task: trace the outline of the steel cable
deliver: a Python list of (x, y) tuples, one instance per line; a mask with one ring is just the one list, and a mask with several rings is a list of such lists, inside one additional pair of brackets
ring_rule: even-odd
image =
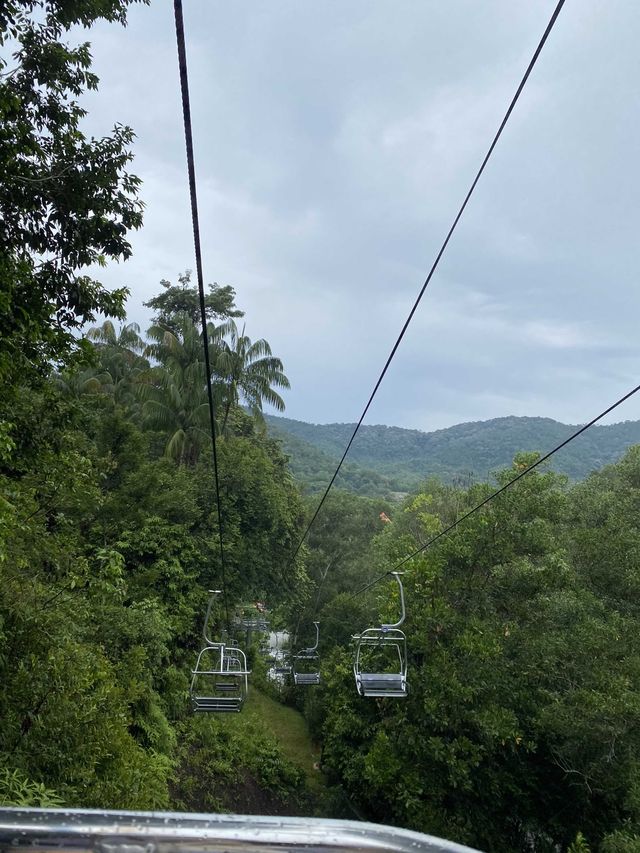
[(223, 594), (227, 631), (230, 631), (230, 624), (227, 592), (223, 518), (221, 508), (219, 474), (215, 420), (215, 408), (212, 385), (207, 321), (197, 196), (188, 77), (182, 4), (182, 0), (174, 0), (175, 22), (185, 138), (195, 255), (204, 352), (210, 426), (213, 456), (214, 486), (215, 486)]
[(394, 344), (361, 415), (350, 437), (343, 454), (329, 483), (293, 554), (292, 561), (296, 558), (330, 491), (340, 471), (348, 453), (381, 384), (430, 282), (473, 193), (497, 144), (530, 75), (563, 7), (565, 0), (559, 0), (522, 78), (479, 169), (449, 230)]
[(393, 568), (355, 592), (350, 598), (354, 598), (372, 587), (403, 566), (430, 547), (440, 539), (452, 531), (459, 525), (506, 491), (512, 487), (524, 477), (537, 468), (559, 451), (639, 391), (640, 385), (638, 385), (590, 421), (582, 426), (563, 441), (526, 468), (506, 484), (493, 492), (470, 510), (445, 528), (409, 555), (396, 564)]

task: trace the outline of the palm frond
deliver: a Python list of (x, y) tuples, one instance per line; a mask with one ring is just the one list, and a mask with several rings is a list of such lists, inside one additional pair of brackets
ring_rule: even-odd
[(103, 326), (93, 327), (88, 330), (86, 337), (90, 340), (96, 341), (104, 344), (115, 345), (117, 344), (117, 336), (114, 325), (110, 320), (106, 320), (102, 325)]

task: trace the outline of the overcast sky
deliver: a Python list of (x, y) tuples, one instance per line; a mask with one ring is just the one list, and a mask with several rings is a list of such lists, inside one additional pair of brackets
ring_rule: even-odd
[[(551, 14), (555, 1), (399, 0), (184, 0), (186, 32), (206, 280), (234, 286), (251, 338), (265, 337), (283, 361), (293, 389), (286, 394), (287, 416), (319, 423), (356, 420)], [(510, 415), (543, 415), (574, 424), (587, 420), (640, 381), (638, 260), (640, 252), (639, 81), (640, 4), (625, 0), (568, 0), (535, 70), (372, 407), (367, 421), (430, 430), (461, 422)], [(141, 304), (159, 291), (158, 281), (194, 267), (172, 6), (171, 0), (153, 0), (150, 7), (133, 7), (128, 28), (102, 24), (89, 33), (101, 89), (87, 99), (92, 132), (106, 133), (115, 121), (131, 125), (137, 133), (135, 171), (142, 177), (146, 214), (144, 229), (133, 236), (134, 258), (105, 272), (106, 284), (130, 286), (129, 318), (146, 325), (150, 313)], [(640, 419), (640, 399), (618, 410), (611, 420)]]

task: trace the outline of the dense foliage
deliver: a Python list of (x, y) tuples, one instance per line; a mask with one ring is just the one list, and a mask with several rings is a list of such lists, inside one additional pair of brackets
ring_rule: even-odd
[[(308, 494), (320, 494), (324, 492), (337, 467), (339, 457), (333, 456), (279, 426), (280, 420), (289, 421), (271, 416), (266, 417), (269, 433), (280, 442), (289, 459), (289, 466), (301, 489)], [(336, 487), (363, 496), (390, 498), (396, 496), (404, 497), (405, 482), (401, 479), (396, 480), (365, 468), (355, 463), (345, 461), (336, 480)]]
[[(640, 448), (634, 448), (623, 460), (570, 489), (556, 473), (534, 473), (405, 568), (410, 694), (406, 700), (360, 700), (355, 693), (346, 626), (324, 617), (336, 611), (352, 631), (397, 614), (398, 600), (387, 581), (369, 600), (370, 613), (363, 617), (364, 596), (344, 599), (354, 589), (350, 563), (335, 599), (323, 608), (325, 643), (335, 642), (323, 665), (323, 685), (309, 703), (308, 716), (323, 741), (325, 767), (367, 816), (459, 840), (487, 850), (564, 850), (580, 833), (598, 850), (638, 849), (640, 842), (640, 611), (638, 558), (640, 539)], [(388, 567), (488, 493), (486, 484), (459, 491), (433, 481), (394, 512), (365, 555), (373, 574)], [(499, 476), (502, 483), (513, 477), (531, 457), (521, 457)]]
[[(564, 441), (576, 428), (546, 418), (508, 417), (473, 423), (466, 423), (428, 433), (396, 427), (366, 425), (361, 428), (349, 454), (349, 465), (339, 485), (358, 494), (388, 496), (394, 492), (409, 492), (418, 487), (427, 476), (435, 475), (447, 482), (460, 484), (470, 479), (480, 481), (487, 479), (496, 471), (510, 464), (515, 454), (524, 451), (543, 453)], [(292, 469), (310, 491), (321, 489), (334, 470), (355, 425), (351, 424), (312, 424), (271, 415), (267, 420), (272, 433), (281, 438), (291, 461)], [(593, 470), (618, 460), (628, 448), (640, 441), (640, 421), (631, 421), (617, 424), (593, 427), (581, 437), (580, 442), (569, 445), (553, 458), (553, 468), (575, 480), (584, 478)]]
[[(0, 58), (0, 221), (0, 804), (145, 808), (231, 809), (250, 800), (234, 797), (239, 788), (255, 793), (257, 810), (295, 808), (303, 777), (256, 714), (241, 714), (234, 723), (190, 716), (187, 687), (208, 589), (222, 584), (198, 301), (187, 272), (148, 303), (157, 313), (147, 334), (124, 320), (125, 290), (109, 293), (86, 269), (129, 254), (127, 231), (142, 224), (137, 179), (127, 172), (133, 133), (117, 125), (109, 137), (88, 140), (82, 133), (81, 93), (96, 86), (87, 45), (67, 45), (69, 28), (102, 19), (126, 22), (127, 0), (11, 0), (0, 5), (0, 45), (13, 49), (15, 66)], [(283, 697), (303, 708), (322, 747), (324, 769), (360, 815), (445, 836), (494, 851), (640, 851), (640, 447), (574, 486), (551, 470), (530, 475), (405, 567), (410, 694), (405, 700), (360, 700), (353, 689), (351, 633), (397, 615), (398, 600), (387, 584), (360, 589), (489, 493), (485, 472), (507, 464), (497, 478), (507, 483), (531, 458), (514, 454), (563, 439), (568, 428), (543, 419), (507, 419), (430, 434), (365, 426), (344, 476), (327, 502), (296, 562), (291, 558), (315, 501), (301, 498), (279, 442), (264, 431), (263, 403), (282, 409), (279, 390), (289, 386), (282, 365), (263, 338), (253, 342), (233, 318), (241, 317), (232, 287), (212, 285), (205, 297), (218, 437), (228, 601), (232, 609), (259, 598), (303, 645), (316, 617), (321, 621), (322, 685), (305, 693), (283, 690)], [(321, 427), (281, 420), (276, 426), (293, 434), (294, 468), (313, 492), (352, 429), (347, 424)], [(603, 464), (638, 440), (637, 423), (589, 431), (560, 462), (573, 478)], [(266, 686), (266, 667), (256, 643), (250, 651), (258, 682)], [(100, 312), (108, 318), (81, 338), (76, 331)], [(416, 487), (401, 505), (392, 492)]]
[[(0, 755), (5, 771), (46, 786), (68, 804), (149, 808), (169, 805), (169, 783), (176, 756), (175, 726), (188, 714), (187, 675), (199, 631), (207, 589), (221, 584), (210, 451), (203, 448), (204, 426), (186, 437), (200, 452), (174, 454), (174, 426), (148, 425), (146, 383), (149, 372), (168, 371), (177, 387), (189, 371), (172, 371), (170, 358), (153, 366), (122, 344), (126, 330), (112, 343), (98, 344), (93, 368), (72, 372), (35, 388), (22, 387), (16, 402), (0, 411), (3, 441), (0, 463), (1, 504), (0, 597), (0, 718)], [(265, 597), (285, 605), (305, 583), (302, 569), (289, 561), (303, 509), (277, 446), (255, 429), (253, 421), (236, 407), (234, 432), (220, 441), (219, 456), (224, 509), (228, 588), (232, 602), (242, 596)], [(122, 368), (116, 382), (106, 368)]]
[(100, 312), (122, 317), (127, 289), (109, 292), (87, 272), (89, 266), (127, 258), (131, 251), (126, 232), (142, 224), (142, 206), (137, 197), (140, 180), (127, 171), (134, 135), (131, 129), (116, 124), (109, 136), (87, 139), (81, 127), (85, 111), (78, 102), (84, 91), (97, 88), (98, 79), (90, 70), (91, 61), (88, 43), (70, 47), (63, 38), (72, 25), (87, 26), (100, 18), (125, 24), (128, 0), (7, 0), (0, 9), (0, 46), (14, 55), (0, 57), (0, 275), (0, 379), (4, 384), (39, 370), (50, 361), (64, 359), (79, 346), (73, 331)]
[[(0, 7), (0, 134), (0, 383), (0, 802), (4, 804), (153, 808), (170, 806), (187, 761), (183, 745), (193, 740), (187, 697), (188, 675), (209, 587), (221, 583), (201, 338), (195, 326), (197, 297), (186, 273), (149, 302), (157, 317), (145, 341), (135, 323), (116, 328), (110, 318), (81, 338), (77, 331), (99, 315), (124, 320), (125, 287), (110, 293), (92, 274), (96, 267), (130, 256), (128, 233), (143, 222), (138, 179), (128, 171), (134, 134), (117, 123), (109, 136), (89, 139), (83, 131), (82, 95), (97, 87), (88, 44), (70, 44), (78, 29), (101, 19), (125, 24), (128, 0), (11, 0)], [(229, 323), (240, 315), (232, 288), (212, 285), (206, 298), (217, 407), (226, 413), (219, 449), (230, 601), (252, 594), (289, 606), (306, 584), (303, 569), (289, 559), (303, 510), (279, 449), (237, 405), (245, 401), (259, 417), (263, 401), (289, 383), (265, 341), (252, 342)], [(272, 742), (262, 738), (273, 784), (297, 783)], [(222, 747), (214, 730), (205, 726), (199, 734), (201, 755), (219, 755)], [(236, 766), (251, 774), (256, 763), (245, 737), (237, 739)], [(263, 736), (253, 728), (252, 742)]]

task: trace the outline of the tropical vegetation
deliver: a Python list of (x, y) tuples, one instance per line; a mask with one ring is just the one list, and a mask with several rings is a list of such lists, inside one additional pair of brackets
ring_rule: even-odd
[[(460, 424), (431, 432), (378, 425), (365, 425), (361, 427), (351, 449), (348, 463), (341, 473), (339, 483), (342, 488), (368, 496), (387, 496), (414, 490), (429, 476), (437, 476), (444, 481), (459, 486), (488, 479), (498, 470), (508, 466), (518, 452), (547, 452), (567, 439), (578, 428), (548, 418), (530, 417), (506, 417), (485, 421)], [(271, 414), (266, 419), (270, 433), (281, 440), (286, 452), (291, 457), (290, 466), (308, 492), (319, 492), (333, 472), (356, 424), (313, 424)], [(640, 442), (640, 421), (626, 421), (614, 424), (596, 425), (582, 435), (579, 442), (569, 444), (552, 458), (551, 467), (575, 481), (585, 478), (591, 471), (616, 461), (632, 446)], [(596, 401), (601, 405), (608, 401)]]
[[(126, 0), (11, 0), (0, 7), (0, 41), (16, 53), (13, 66), (0, 59), (0, 216), (0, 768), (0, 804), (21, 806), (270, 811), (344, 816), (344, 804), (364, 818), (424, 831), (493, 851), (640, 851), (640, 446), (632, 447), (612, 465), (585, 453), (594, 471), (578, 483), (549, 468), (532, 473), (404, 565), (410, 694), (404, 699), (359, 699), (354, 688), (352, 634), (398, 615), (398, 598), (386, 572), (502, 484), (512, 481), (533, 458), (525, 441), (488, 476), (424, 478), (423, 454), (412, 442), (415, 480), (394, 483), (395, 455), (390, 445), (381, 481), (356, 466), (339, 486), (377, 487), (368, 496), (339, 488), (331, 492), (303, 547), (297, 546), (316, 503), (293, 478), (281, 441), (265, 429), (264, 408), (281, 410), (288, 383), (284, 367), (263, 338), (249, 338), (231, 285), (211, 285), (205, 294), (205, 329), (200, 328), (199, 294), (186, 272), (149, 301), (154, 320), (146, 332), (125, 317), (126, 289), (109, 292), (92, 273), (96, 266), (129, 256), (128, 232), (143, 223), (138, 179), (129, 172), (134, 134), (118, 125), (110, 136), (94, 140), (83, 133), (81, 93), (96, 86), (87, 45), (68, 46), (72, 33), (99, 20), (126, 22)], [(247, 646), (254, 677), (247, 709), (232, 720), (192, 716), (188, 688), (209, 588), (221, 588), (232, 613), (266, 601), (273, 625), (287, 628), (295, 645), (309, 642), (313, 620), (321, 621), (321, 684), (304, 692), (268, 682), (266, 658), (255, 641)], [(207, 387), (210, 380), (216, 414), (219, 488), (214, 484)], [(227, 621), (223, 605), (213, 613), (216, 631)], [(207, 340), (212, 370), (207, 377), (202, 350)], [(222, 518), (224, 566), (219, 546), (218, 509)], [(318, 745), (323, 776), (314, 776)], [(470, 442), (459, 457), (467, 466)]]

